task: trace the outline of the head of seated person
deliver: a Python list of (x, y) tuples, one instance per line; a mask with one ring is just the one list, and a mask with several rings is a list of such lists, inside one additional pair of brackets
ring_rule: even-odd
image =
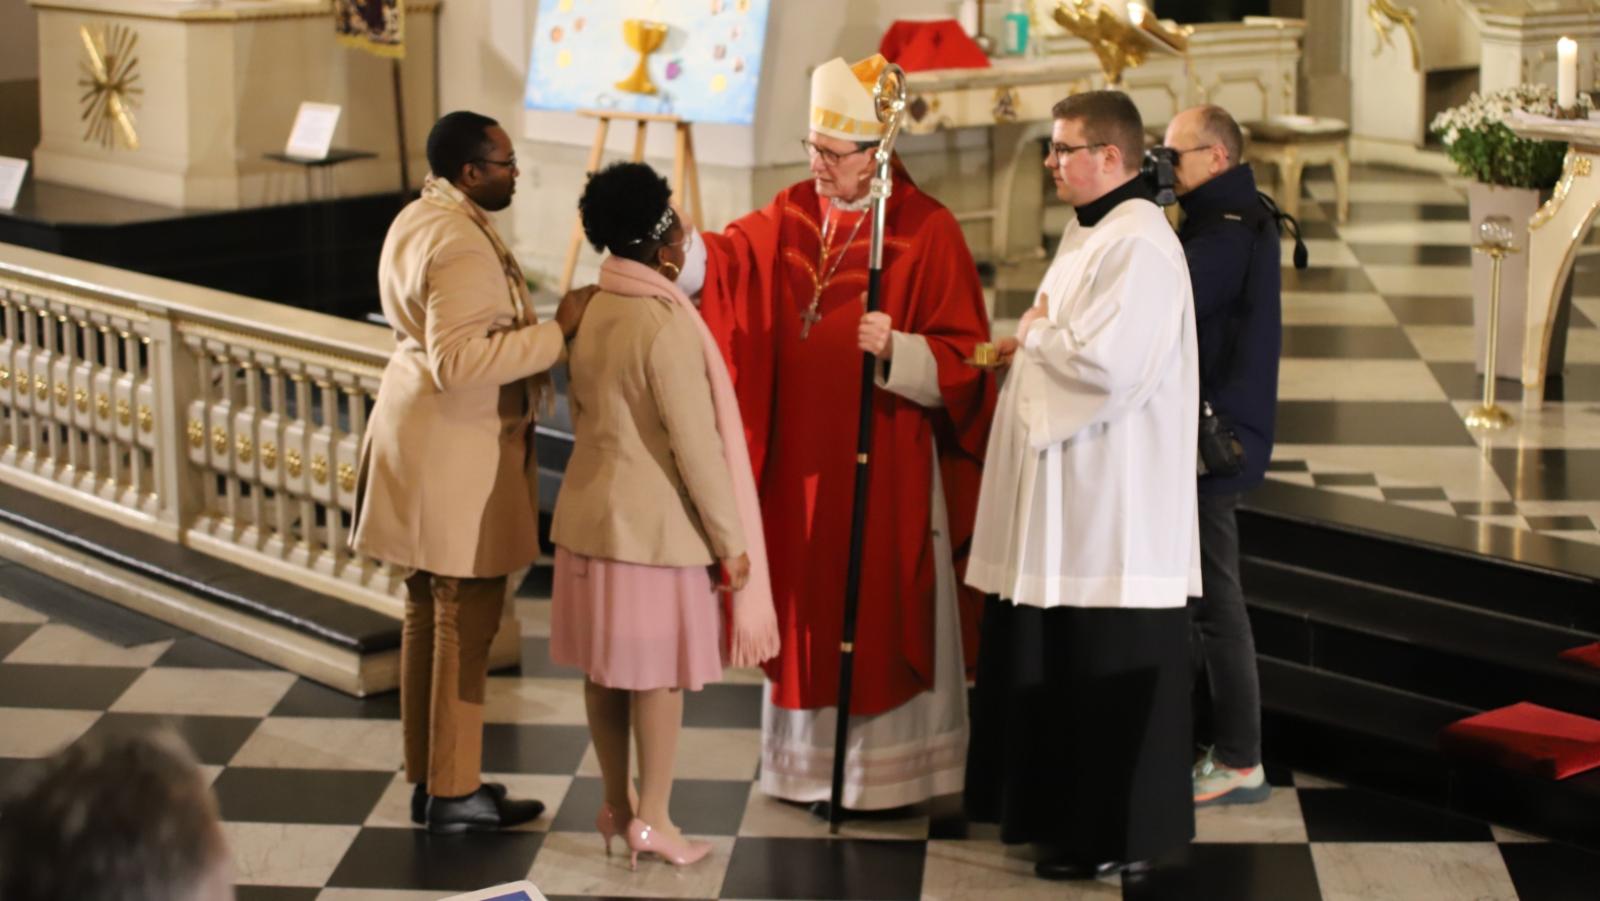
[(1202, 105), (1182, 111), (1169, 122), (1163, 143), (1177, 155), (1174, 167), (1176, 193), (1180, 196), (1194, 190), (1216, 177), (1240, 164), (1243, 147), (1242, 131), (1233, 117), (1223, 108), (1213, 105)]
[(645, 163), (623, 162), (610, 165), (590, 178), (579, 200), (580, 218), (586, 237), (596, 250), (650, 266), (670, 279), (676, 278), (685, 260), (686, 232), (671, 204), (672, 193), (667, 181)]
[(93, 733), (46, 760), (0, 802), (0, 898), (15, 901), (230, 901), (233, 897), (231, 863), (220, 824), (216, 800), (187, 745), (171, 730)]

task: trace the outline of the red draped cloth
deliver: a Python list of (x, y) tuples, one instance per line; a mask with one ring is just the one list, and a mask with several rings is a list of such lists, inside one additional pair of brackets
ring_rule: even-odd
[[(760, 494), (783, 650), (764, 669), (774, 684), (773, 703), (788, 709), (813, 709), (837, 704), (839, 655), (852, 508), (862, 356), (856, 340), (868, 278), (870, 218), (844, 247), (861, 213), (835, 211), (829, 258), (819, 267), (825, 203), (808, 180), (782, 191), (767, 207), (737, 220), (720, 233), (706, 233), (707, 275), (700, 308), (734, 375)], [(896, 160), (895, 186), (888, 207), (880, 309), (892, 318), (894, 329), (927, 338), (937, 365), (943, 409), (929, 409), (876, 387), (871, 394), (875, 415), (851, 713), (869, 715), (893, 709), (934, 685), (935, 576), (931, 530), (932, 478), (943, 479), (958, 580), (964, 572), (995, 393), (995, 377), (963, 363), (976, 343), (989, 340), (988, 321), (977, 271), (951, 212), (918, 189)], [(981, 597), (961, 587), (962, 626), (968, 673), (974, 666)], [(819, 278), (825, 280), (816, 321), (803, 341), (799, 332)]]

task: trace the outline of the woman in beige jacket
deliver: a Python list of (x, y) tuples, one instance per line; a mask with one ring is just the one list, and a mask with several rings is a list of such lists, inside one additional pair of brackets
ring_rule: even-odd
[[(569, 388), (576, 441), (557, 502), (551, 536), (556, 548), (551, 659), (584, 670), (588, 718), (607, 793), (596, 824), (606, 842), (624, 833), (636, 865), (638, 853), (652, 853), (678, 866), (700, 860), (711, 848), (706, 842), (686, 842), (669, 820), (668, 803), (685, 690), (697, 690), (722, 676), (724, 628), (711, 569), (719, 566), (726, 591), (745, 590), (755, 556), (769, 620), (770, 607), (753, 482), (730, 380), (696, 312), (672, 282), (682, 264), (684, 230), (671, 207), (668, 184), (646, 165), (625, 162), (593, 175), (579, 203), (585, 233), (596, 249), (611, 252), (602, 266), (600, 284), (569, 347)], [(630, 797), (629, 722), (637, 739), (640, 778), (637, 803)], [(767, 656), (777, 649), (773, 620)]]

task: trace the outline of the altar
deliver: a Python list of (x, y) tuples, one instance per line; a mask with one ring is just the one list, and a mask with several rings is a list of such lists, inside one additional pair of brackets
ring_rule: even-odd
[[(307, 200), (308, 185), (302, 171), (266, 160), (263, 154), (283, 150), (299, 104), (306, 99), (343, 107), (334, 144), (377, 153), (375, 158), (346, 163), (337, 173), (337, 193), (346, 196), (399, 190), (400, 180), (391, 61), (337, 45), (330, 5), (324, 0), (28, 0), (38, 13), (42, 136), (33, 158), (36, 179), (179, 208), (238, 209)], [(435, 23), (439, 0), (409, 0), (406, 6), (406, 54), (401, 66), (411, 181), (417, 185), (426, 171), (424, 143), (437, 111)], [(96, 106), (83, 81), (96, 71), (107, 48), (117, 50), (116, 72), (104, 73), (127, 88), (115, 105), (125, 107), (125, 120)]]
[[(991, 222), (989, 258), (998, 262), (1036, 251), (1044, 173), (1027, 149), (1050, 133), (1052, 105), (1069, 94), (1106, 86), (1099, 61), (1086, 42), (1066, 35), (1047, 39), (1045, 54), (1037, 57), (996, 58), (989, 69), (933, 70), (909, 73), (907, 136), (928, 135), (947, 130), (982, 127), (990, 129), (991, 202), (987, 207), (957, 212), (958, 220)], [(1194, 25), (1186, 55), (1153, 51), (1143, 64), (1123, 71), (1120, 87), (1137, 103), (1147, 127), (1161, 127), (1184, 108), (1207, 103), (1221, 105), (1242, 122), (1295, 113), (1303, 20), (1253, 17), (1239, 23)]]
[(1581, 90), (1593, 85), (1600, 66), (1600, 18), (1589, 0), (1549, 0), (1536, 4), (1513, 4), (1488, 0), (1355, 0), (1348, 5), (1352, 123), (1351, 154), (1359, 161), (1385, 162), (1454, 171), (1441, 155), (1420, 153), (1429, 142), (1428, 125), (1440, 110), (1462, 103), (1472, 91), (1486, 93), (1527, 83), (1556, 83), (1556, 40), (1568, 36), (1578, 43), (1578, 84)]

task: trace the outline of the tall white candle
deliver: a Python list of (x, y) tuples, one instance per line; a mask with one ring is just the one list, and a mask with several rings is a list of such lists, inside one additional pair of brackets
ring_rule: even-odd
[(1577, 63), (1577, 45), (1571, 38), (1563, 37), (1558, 40), (1557, 104), (1561, 109), (1571, 109), (1576, 105)]

